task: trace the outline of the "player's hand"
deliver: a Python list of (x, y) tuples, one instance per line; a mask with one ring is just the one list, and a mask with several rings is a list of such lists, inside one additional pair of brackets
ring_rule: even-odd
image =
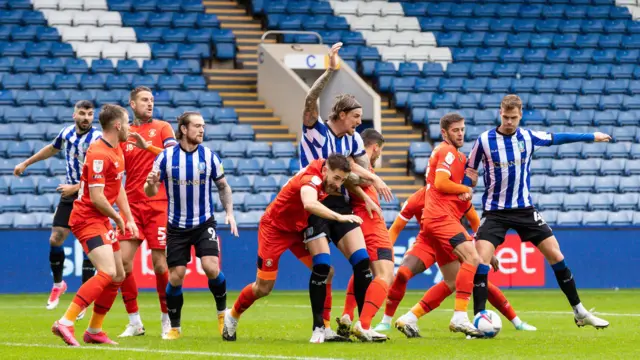
[(351, 223), (362, 224), (363, 220), (358, 216), (354, 215), (340, 215), (337, 220), (338, 222), (345, 223)]
[(473, 189), (471, 188), (469, 188), (470, 191), (466, 193), (459, 194), (458, 197), (460, 200), (465, 201), (469, 201), (472, 199), (473, 195)]
[(126, 231), (125, 223), (121, 216), (119, 214), (114, 220), (116, 225), (117, 231), (119, 234), (124, 235), (125, 235)]
[(597, 142), (608, 142), (612, 139), (610, 135), (600, 132), (594, 132), (594, 141)]
[(373, 184), (377, 191), (385, 200), (389, 202), (393, 200), (393, 195), (390, 189), (382, 179), (376, 175), (376, 177)]
[(493, 270), (497, 272), (499, 269), (499, 260), (494, 256), (492, 256), (490, 263), (493, 269)]
[(148, 174), (146, 182), (150, 185), (152, 185), (152, 186), (157, 184), (160, 182), (160, 178), (159, 171), (153, 170)]
[(472, 186), (476, 186), (478, 179), (478, 171), (475, 169), (471, 168), (467, 168), (465, 171), (465, 175), (472, 181)]
[(133, 144), (137, 147), (141, 149), (146, 150), (148, 146), (148, 145), (146, 141), (140, 134), (134, 132), (130, 132), (132, 133), (129, 133), (129, 138), (134, 138), (135, 142), (128, 141)]
[(375, 212), (381, 217), (379, 218), (383, 218), (383, 214), (381, 209), (371, 198), (367, 197), (366, 196), (365, 202), (365, 206), (370, 219), (373, 219), (373, 212)]
[(61, 184), (56, 188), (56, 191), (60, 192), (62, 197), (68, 198), (75, 194), (79, 189), (79, 185)]
[(239, 237), (239, 234), (236, 221), (234, 215), (232, 214), (226, 214), (225, 219), (225, 224), (228, 224), (230, 227), (231, 234), (235, 236), (235, 237)]
[(14, 167), (14, 175), (16, 176), (20, 176), (26, 171), (27, 165), (23, 162), (22, 162)]
[(338, 42), (332, 46), (329, 52), (329, 68), (336, 71), (340, 63), (340, 59), (339, 58), (338, 53), (341, 48), (343, 44), (342, 42)]
[(139, 231), (134, 221), (128, 220), (125, 225), (126, 229), (126, 231), (130, 233), (131, 234), (133, 239), (137, 239), (139, 236)]

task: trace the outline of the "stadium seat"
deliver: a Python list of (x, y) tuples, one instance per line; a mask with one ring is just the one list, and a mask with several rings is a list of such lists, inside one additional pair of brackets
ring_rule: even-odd
[(578, 192), (593, 192), (595, 188), (595, 184), (596, 178), (595, 176), (579, 176), (577, 177), (571, 177), (570, 179), (569, 192), (573, 193)]
[(264, 162), (263, 171), (264, 175), (285, 175), (289, 174), (289, 166), (285, 162), (280, 159), (270, 159)]
[(640, 204), (639, 199), (640, 195), (636, 193), (630, 194), (617, 194), (613, 195), (613, 201), (612, 206), (614, 211), (636, 210)]
[(279, 186), (274, 177), (272, 176), (258, 176), (254, 179), (253, 190), (255, 192), (276, 192), (279, 190)]
[(36, 229), (40, 227), (41, 218), (39, 214), (33, 213), (31, 214), (16, 214), (13, 219), (13, 228), (18, 229)]
[(239, 159), (237, 167), (237, 171), (238, 175), (259, 175), (262, 173), (262, 169), (260, 165), (256, 159)]
[(587, 212), (583, 213), (582, 225), (587, 226), (607, 226), (608, 212), (604, 211), (595, 211), (593, 212)]
[(618, 175), (622, 175), (625, 170), (626, 160), (622, 159), (612, 159), (602, 162), (600, 169), (600, 175), (603, 176)]
[(52, 205), (50, 200), (45, 196), (41, 196), (30, 196), (26, 199), (25, 204), (25, 210), (30, 213), (39, 212), (44, 212), (49, 213), (52, 209)]
[(274, 158), (293, 157), (297, 156), (297, 151), (295, 147), (292, 143), (288, 142), (273, 142), (272, 145), (272, 155)]
[(247, 141), (238, 141), (228, 142), (226, 141), (221, 144), (219, 152), (222, 157), (245, 157), (247, 146)]
[(624, 169), (624, 175), (627, 176), (635, 176), (640, 175), (640, 160), (628, 160)]
[(571, 180), (571, 176), (559, 176), (557, 177), (551, 177), (547, 178), (546, 183), (545, 181), (544, 189), (546, 193), (559, 192), (568, 192)]
[(611, 213), (608, 214), (607, 223), (608, 226), (627, 226), (632, 225), (633, 221), (633, 211), (619, 211), (621, 212)]
[(18, 177), (20, 178), (13, 177), (8, 185), (10, 194), (36, 194), (36, 187), (32, 177)]
[(563, 203), (562, 207), (564, 211), (586, 211), (588, 206), (589, 196), (584, 193), (577, 193), (575, 194), (570, 194), (564, 195), (563, 199)]
[(563, 206), (563, 194), (543, 194), (538, 197), (537, 202), (537, 206), (540, 210), (544, 211), (551, 210), (561, 210)]
[(589, 198), (588, 207), (589, 211), (608, 211), (612, 208), (613, 200), (613, 194), (605, 193), (606, 194), (591, 195)]

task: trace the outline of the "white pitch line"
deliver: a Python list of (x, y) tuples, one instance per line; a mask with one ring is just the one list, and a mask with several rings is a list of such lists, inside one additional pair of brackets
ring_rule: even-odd
[[(534, 310), (526, 310), (522, 311), (517, 311), (518, 314), (536, 314), (559, 315), (571, 315), (574, 313), (570, 311), (556, 311)], [(309, 309), (311, 305), (289, 304), (261, 304), (257, 303), (252, 306), (259, 307), (289, 308)], [(603, 316), (626, 317), (640, 317), (640, 313), (613, 313), (596, 311), (594, 314)], [(0, 306), (0, 310), (30, 309), (44, 309), (43, 306), (26, 305), (24, 306)], [(140, 308), (151, 308), (156, 309), (158, 305), (139, 305)], [(436, 309), (431, 312), (452, 312), (448, 309)], [(402, 307), (402, 306), (397, 309), (406, 310), (410, 309), (410, 307)], [(43, 312), (43, 314), (48, 314), (51, 312)], [(185, 308), (189, 309), (188, 304)], [(338, 309), (337, 307), (333, 309)]]
[(88, 346), (72, 347), (61, 345), (39, 344), (16, 343), (8, 342), (0, 342), (0, 346), (32, 348), (44, 348), (69, 349), (74, 351), (89, 350), (115, 351), (118, 352), (138, 352), (164, 354), (177, 355), (184, 355), (224, 357), (241, 358), (264, 359), (295, 360), (344, 360), (337, 358), (307, 357), (274, 355), (266, 355), (239, 353), (204, 352), (194, 351), (164, 350), (141, 348), (109, 347)]

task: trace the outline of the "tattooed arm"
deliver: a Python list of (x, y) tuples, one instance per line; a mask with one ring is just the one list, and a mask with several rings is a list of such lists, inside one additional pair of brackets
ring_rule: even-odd
[(318, 99), (321, 93), (337, 68), (339, 60), (338, 57), (338, 53), (343, 43), (335, 43), (332, 47), (329, 53), (330, 63), (327, 69), (315, 82), (309, 91), (306, 96), (303, 114), (303, 124), (307, 127), (313, 127), (317, 121), (319, 113), (318, 106)]
[(230, 225), (231, 231), (232, 234), (237, 237), (238, 235), (238, 231), (233, 211), (232, 190), (224, 177), (214, 182), (217, 188), (218, 188), (220, 200), (225, 210), (226, 214), (225, 219), (225, 223)]

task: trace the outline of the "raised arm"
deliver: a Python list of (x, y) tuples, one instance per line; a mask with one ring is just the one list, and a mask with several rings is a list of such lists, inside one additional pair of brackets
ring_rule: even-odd
[(14, 176), (20, 176), (24, 173), (28, 166), (29, 166), (40, 161), (45, 160), (59, 153), (60, 149), (55, 148), (52, 143), (45, 146), (35, 154), (16, 166), (14, 169)]
[(332, 46), (329, 52), (329, 60), (330, 58), (329, 66), (325, 72), (316, 80), (306, 95), (304, 111), (303, 112), (303, 124), (307, 127), (313, 127), (317, 121), (319, 116), (318, 103), (318, 98), (332, 76), (334, 71), (336, 71), (339, 65), (338, 51), (339, 51), (343, 43), (339, 42)]

